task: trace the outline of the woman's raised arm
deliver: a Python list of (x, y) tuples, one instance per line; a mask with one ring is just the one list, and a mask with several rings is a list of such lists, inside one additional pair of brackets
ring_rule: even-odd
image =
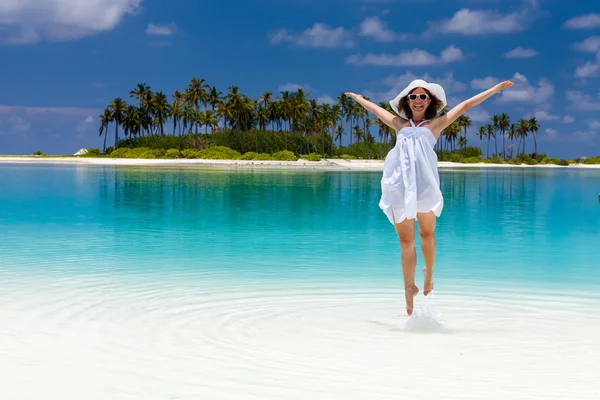
[(471, 108), (483, 102), (493, 95), (498, 93), (507, 88), (513, 86), (513, 82), (509, 81), (504, 81), (487, 90), (476, 95), (464, 101), (453, 108), (445, 114), (433, 120), (430, 126), (431, 130), (437, 133), (441, 132), (459, 117)]
[(345, 92), (345, 95), (354, 99), (360, 104), (367, 110), (373, 114), (388, 126), (393, 129), (395, 132), (399, 130), (402, 125), (402, 122), (400, 117), (393, 114), (376, 104), (364, 98), (360, 95), (350, 92)]

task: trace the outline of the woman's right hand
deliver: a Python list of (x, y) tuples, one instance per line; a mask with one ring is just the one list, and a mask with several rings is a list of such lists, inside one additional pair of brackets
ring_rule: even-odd
[(355, 99), (362, 96), (359, 95), (351, 92), (345, 92), (344, 94), (347, 96), (352, 98)]

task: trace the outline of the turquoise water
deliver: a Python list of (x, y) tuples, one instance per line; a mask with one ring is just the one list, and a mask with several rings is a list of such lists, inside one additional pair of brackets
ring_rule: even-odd
[[(341, 281), (367, 285), (395, 282), (402, 288), (399, 246), (394, 230), (378, 207), (380, 172), (249, 170), (62, 165), (25, 165), (1, 164), (0, 173), (0, 271), (14, 275), (60, 275), (111, 274), (131, 277), (224, 279), (234, 282), (288, 282)], [(533, 290), (556, 287), (577, 289), (600, 287), (600, 205), (597, 197), (600, 190), (600, 169), (440, 169), (445, 208), (437, 224), (436, 290), (443, 290), (444, 284), (467, 285), (474, 288), (498, 284), (526, 286)], [(418, 270), (424, 265), (418, 252)]]
[(0, 388), (0, 399), (204, 399), (395, 399), (399, 398), (446, 399), (486, 398), (495, 399), (599, 398), (595, 362), (600, 355), (599, 299), (600, 170), (560, 169), (441, 169), (441, 180), (446, 206), (437, 226), (438, 253), (433, 296), (415, 298), (415, 314), (406, 317), (398, 238), (378, 205), (380, 172), (255, 170), (66, 165), (0, 164), (0, 370), (6, 378)]

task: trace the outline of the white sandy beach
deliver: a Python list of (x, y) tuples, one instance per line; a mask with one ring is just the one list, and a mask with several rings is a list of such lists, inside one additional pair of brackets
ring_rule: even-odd
[(109, 276), (24, 278), (0, 274), (4, 282), (0, 295), (0, 373), (3, 378), (0, 399), (15, 400), (46, 399), (74, 400), (259, 399), (428, 399), (482, 399), (495, 400), (598, 399), (600, 395), (597, 361), (600, 357), (599, 301), (583, 295), (547, 296), (522, 290), (466, 292), (459, 287), (445, 287), (429, 299), (419, 298), (415, 317), (409, 319), (404, 315), (401, 289), (393, 285), (358, 288), (340, 283), (269, 285), (234, 282), (209, 282), (189, 276), (158, 280), (138, 278), (133, 282)]
[[(10, 247), (10, 229), (4, 233), (6, 259), (0, 260), (0, 400), (142, 400), (331, 400), (409, 399), (430, 400), (495, 400), (600, 399), (597, 362), (600, 358), (600, 294), (580, 286), (547, 288), (532, 280), (527, 287), (501, 286), (480, 281), (438, 282), (432, 297), (417, 296), (414, 318), (406, 318), (401, 276), (396, 279), (367, 277), (347, 278), (334, 274), (323, 279), (311, 273), (290, 279), (276, 273), (238, 275), (236, 268), (177, 268), (178, 258), (165, 258), (153, 265), (131, 253), (116, 253), (113, 245), (136, 246), (135, 236), (154, 235), (156, 231), (109, 227), (88, 236), (39, 216), (26, 206), (13, 208), (36, 218), (19, 220), (22, 235), (11, 243), (29, 242), (26, 247)], [(112, 159), (56, 158), (52, 162), (86, 165), (216, 165), (250, 167), (258, 164), (237, 161)], [(336, 161), (340, 164), (297, 162), (258, 162), (260, 166), (276, 164), (288, 168), (380, 169), (382, 161)], [(35, 267), (44, 256), (33, 256), (45, 248), (53, 259)], [(49, 158), (16, 158), (16, 162), (45, 163)], [(40, 241), (41, 235), (57, 237), (52, 248)], [(52, 196), (41, 197), (52, 217)], [(121, 208), (122, 215), (138, 220), (139, 215)], [(43, 233), (28, 234), (38, 229), (38, 222), (45, 222)], [(231, 262), (245, 263), (242, 255)], [(108, 197), (109, 208), (118, 206)], [(496, 252), (490, 252), (490, 257), (502, 257)], [(85, 216), (85, 208), (75, 211)]]
[[(367, 171), (383, 169), (383, 160), (359, 160), (325, 159), (318, 162), (313, 162), (303, 159), (295, 161), (242, 160), (179, 159), (142, 159), (91, 157), (44, 157), (22, 156), (0, 156), (0, 163), (20, 163), (53, 164), (110, 165), (147, 166), (217, 166), (233, 168), (258, 168), (262, 167), (273, 168), (331, 169)], [(538, 165), (523, 165), (480, 163), (460, 163), (443, 161), (438, 163), (439, 168), (589, 168), (600, 169), (600, 164), (575, 164), (567, 167), (552, 164)]]

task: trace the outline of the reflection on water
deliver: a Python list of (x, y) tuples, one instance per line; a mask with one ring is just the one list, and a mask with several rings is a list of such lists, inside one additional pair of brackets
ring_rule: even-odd
[[(400, 279), (398, 237), (378, 206), (380, 194), (380, 172), (236, 170), (102, 166), (3, 166), (0, 176), (0, 220), (4, 227), (0, 252), (16, 264), (22, 254), (37, 255), (45, 260), (63, 260), (65, 248), (75, 262), (79, 256), (99, 263), (105, 260), (124, 266), (167, 268), (215, 268), (276, 275), (291, 270), (308, 279), (318, 273), (334, 277), (353, 276), (378, 276)], [(600, 233), (600, 205), (597, 200), (600, 184), (600, 175), (595, 170), (514, 168), (492, 169), (440, 169), (445, 208), (436, 228), (437, 250), (436, 273), (437, 279), (466, 278), (488, 281), (501, 279), (518, 282), (593, 282), (599, 278), (596, 247)]]

